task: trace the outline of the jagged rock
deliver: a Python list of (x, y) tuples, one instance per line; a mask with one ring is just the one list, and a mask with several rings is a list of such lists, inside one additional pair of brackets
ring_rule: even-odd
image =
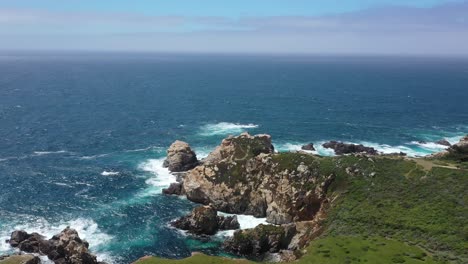
[(450, 153), (459, 154), (468, 154), (468, 134), (467, 136), (463, 137), (459, 142), (451, 146), (448, 150)]
[(234, 233), (234, 236), (226, 240), (223, 245), (224, 249), (235, 254), (245, 256), (256, 259), (262, 259), (265, 253), (273, 253), (280, 252), (280, 250), (288, 249), (289, 244), (296, 233), (297, 232), (294, 224), (279, 226), (262, 224), (253, 229), (239, 230)]
[(239, 229), (240, 227), (240, 225), (238, 221), (237, 216), (226, 216), (228, 217), (222, 216), (218, 216), (218, 226), (219, 230), (232, 230)]
[(435, 143), (441, 145), (450, 147), (451, 145), (452, 144), (445, 139), (441, 139), (443, 140), (436, 141)]
[(170, 147), (167, 152), (167, 158), (164, 162), (163, 166), (168, 168), (172, 172), (181, 172), (190, 170), (197, 166), (199, 162), (198, 161), (195, 153), (190, 147), (188, 143), (181, 141), (176, 140)]
[(217, 211), (213, 207), (209, 206), (201, 206), (195, 208), (190, 214), (179, 219), (171, 223), (175, 227), (184, 230), (186, 230), (190, 233), (197, 235), (213, 235), (219, 230), (226, 230), (235, 229), (239, 228), (239, 224), (236, 216), (232, 217), (217, 216)]
[[(327, 188), (334, 179), (334, 175), (323, 175), (317, 170), (309, 167), (302, 163), (294, 165), (298, 167), (282, 167), (283, 163), (289, 164), (287, 155), (273, 153), (270, 136), (266, 135), (251, 136), (247, 134), (243, 134), (237, 137), (230, 137), (224, 140), (220, 146), (204, 160), (204, 163), (188, 172), (183, 183), (183, 187), (189, 200), (205, 204), (210, 204), (219, 211), (238, 214), (249, 214), (258, 217), (267, 217), (267, 222), (275, 224), (284, 224), (296, 221), (305, 221), (312, 220), (324, 201)], [(297, 157), (309, 159), (313, 156), (303, 153), (293, 153)]]
[(169, 187), (162, 190), (162, 193), (168, 195), (182, 195), (183, 193), (183, 191), (182, 184), (178, 182), (174, 183), (171, 183)]
[(261, 153), (266, 153), (266, 154), (274, 152), (274, 148), (271, 142), (271, 136), (265, 134), (252, 136), (247, 133), (243, 133), (237, 137), (229, 137), (223, 140), (220, 146), (219, 146), (204, 159), (203, 162), (205, 165), (216, 164), (224, 160), (234, 161), (232, 162), (246, 160)]
[(304, 145), (300, 148), (303, 150), (310, 151), (315, 151), (315, 149), (313, 143), (309, 143), (309, 144)]
[(364, 153), (372, 155), (374, 155), (378, 154), (377, 150), (371, 147), (367, 147), (362, 145), (362, 144), (357, 145), (355, 144), (351, 144), (340, 142), (335, 141), (331, 141), (326, 143), (325, 144), (324, 142), (323, 147), (333, 149), (337, 155), (349, 154), (354, 153)]
[(43, 255), (47, 255), (54, 263), (67, 264), (98, 264), (98, 262), (95, 255), (91, 254), (88, 249), (89, 245), (86, 241), (81, 240), (76, 230), (66, 227), (61, 233), (54, 236), (51, 239), (47, 240), (42, 236), (36, 233), (29, 234), (24, 231), (14, 231), (11, 235), (9, 242), (12, 247), (17, 247), (22, 251), (30, 253), (37, 253)]

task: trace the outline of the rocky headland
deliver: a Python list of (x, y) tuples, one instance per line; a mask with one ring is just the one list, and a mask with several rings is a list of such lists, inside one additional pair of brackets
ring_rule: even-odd
[[(192, 235), (204, 237), (212, 235), (221, 230), (236, 230), (233, 236), (225, 240), (222, 246), (225, 251), (254, 260), (273, 261), (293, 261), (304, 255), (306, 264), (310, 256), (327, 258), (332, 252), (328, 249), (319, 249), (308, 246), (311, 242), (324, 237), (332, 241), (338, 236), (333, 244), (343, 247), (344, 254), (352, 254), (339, 240), (357, 241), (378, 247), (391, 242), (380, 242), (388, 238), (415, 244), (444, 261), (463, 264), (468, 257), (461, 249), (462, 233), (457, 232), (464, 224), (463, 217), (467, 212), (460, 198), (467, 187), (468, 135), (461, 139), (459, 143), (449, 146), (442, 140), (438, 144), (447, 146), (447, 150), (425, 158), (407, 158), (401, 153), (383, 155), (370, 147), (333, 141), (323, 144), (324, 147), (333, 149), (338, 156), (332, 157), (322, 157), (305, 151), (276, 153), (269, 135), (252, 135), (245, 133), (238, 136), (231, 136), (223, 140), (220, 145), (203, 160), (198, 160), (195, 153), (186, 142), (176, 141), (169, 148), (164, 166), (177, 176), (177, 181), (162, 191), (167, 195), (185, 195), (188, 199), (201, 205), (187, 215), (171, 222), (172, 226), (186, 231)], [(67, 228), (49, 240), (37, 233), (29, 234), (20, 230), (13, 232), (8, 243), (23, 252), (44, 255), (57, 264), (98, 264), (96, 256), (89, 252), (87, 242), (81, 239), (75, 230)], [(392, 260), (411, 259), (425, 260), (431, 258), (423, 251), (395, 241), (397, 250)], [(265, 218), (269, 224), (241, 231), (237, 216), (219, 216), (218, 212), (249, 215)], [(33, 255), (0, 256), (0, 260), (16, 258), (26, 261), (17, 263), (37, 264), (41, 261)], [(398, 250), (409, 250), (420, 255), (399, 255)], [(157, 259), (145, 258), (142, 263), (159, 263)], [(302, 148), (309, 151), (314, 149), (313, 143)], [(433, 215), (444, 215), (437, 219)], [(430, 218), (431, 227), (426, 226)], [(369, 236), (377, 237), (368, 241)], [(388, 248), (385, 254), (394, 249)], [(201, 260), (205, 257), (197, 255)]]
[[(251, 135), (244, 133), (238, 136), (231, 136), (223, 140), (220, 145), (196, 166), (186, 171), (180, 179), (163, 192), (167, 194), (185, 195), (189, 200), (206, 205), (195, 209), (192, 213), (173, 222), (173, 226), (200, 235), (211, 235), (220, 229), (216, 211), (235, 214), (246, 214), (265, 218), (270, 225), (260, 225), (252, 229), (238, 230), (224, 242), (223, 246), (226, 251), (255, 260), (282, 261), (289, 261), (297, 258), (310, 241), (322, 233), (329, 208), (333, 206), (333, 201), (337, 196), (328, 191), (336, 179), (344, 174), (348, 177), (367, 177), (371, 179), (377, 176), (377, 169), (372, 169), (375, 165), (364, 168), (358, 165), (361, 159), (373, 165), (375, 157), (404, 159), (405, 153), (397, 153), (389, 155), (383, 155), (371, 147), (334, 141), (326, 142), (323, 147), (333, 149), (336, 155), (352, 155), (348, 158), (330, 158), (320, 157), (307, 152), (275, 153), (270, 135)], [(443, 155), (466, 153), (467, 137), (451, 147)], [(179, 155), (172, 145), (168, 152), (168, 165), (170, 169), (171, 156), (182, 156), (193, 151), (184, 147)], [(190, 158), (177, 160), (177, 167), (191, 167), (194, 163)], [(302, 146), (303, 150), (315, 150), (313, 143)], [(189, 164), (180, 163), (179, 160), (190, 160)], [(447, 145), (446, 139), (437, 144)]]

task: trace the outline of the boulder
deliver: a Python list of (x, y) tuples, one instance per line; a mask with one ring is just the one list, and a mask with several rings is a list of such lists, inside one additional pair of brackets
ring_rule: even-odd
[(459, 142), (451, 146), (448, 150), (450, 153), (457, 154), (468, 154), (468, 135), (464, 137), (459, 141)]
[(276, 253), (282, 250), (288, 249), (289, 244), (296, 233), (296, 229), (294, 224), (281, 226), (267, 225), (260, 224), (260, 225), (252, 229), (243, 230), (239, 230), (235, 232), (233, 237), (229, 238), (224, 242), (223, 246), (226, 251), (231, 252), (237, 255), (243, 256), (261, 261), (266, 253)]
[(443, 140), (436, 141), (435, 143), (441, 145), (450, 147), (451, 145), (452, 144), (445, 139), (441, 139)]
[(183, 193), (182, 183), (177, 182), (175, 183), (171, 183), (169, 187), (162, 190), (162, 193), (168, 195), (182, 195)]
[(303, 150), (310, 151), (315, 151), (315, 149), (313, 143), (309, 143), (309, 144), (304, 145), (300, 148)]
[(239, 224), (236, 216), (231, 217), (217, 216), (217, 211), (213, 207), (209, 206), (201, 206), (195, 208), (189, 215), (182, 217), (171, 223), (175, 227), (184, 230), (186, 230), (190, 233), (196, 235), (213, 235), (219, 230), (239, 229)]
[(335, 154), (339, 155), (357, 153), (365, 153), (370, 155), (374, 155), (378, 154), (377, 150), (371, 147), (367, 147), (362, 145), (363, 144), (356, 145), (358, 144), (351, 144), (340, 142), (335, 141), (331, 141), (326, 143), (325, 144), (324, 142), (323, 147), (333, 149), (335, 153)]
[(167, 158), (164, 162), (163, 166), (168, 168), (172, 172), (181, 172), (190, 170), (197, 166), (199, 163), (196, 156), (195, 152), (191, 149), (188, 143), (181, 141), (176, 140), (170, 147), (167, 152)]
[(240, 227), (240, 225), (238, 221), (237, 216), (218, 216), (218, 226), (219, 230), (232, 230), (239, 229)]
[(14, 231), (11, 235), (9, 242), (11, 246), (16, 247), (25, 252), (46, 255), (55, 263), (66, 264), (98, 264), (98, 262), (95, 255), (91, 254), (88, 249), (89, 245), (88, 243), (80, 238), (76, 230), (66, 227), (61, 233), (54, 236), (51, 239), (47, 240), (42, 236), (36, 233), (29, 234), (24, 231)]

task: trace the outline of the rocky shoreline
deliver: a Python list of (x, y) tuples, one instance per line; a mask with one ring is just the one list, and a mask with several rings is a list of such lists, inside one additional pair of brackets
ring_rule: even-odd
[[(329, 190), (338, 177), (375, 177), (377, 172), (373, 170), (362, 171), (357, 164), (344, 167), (339, 159), (333, 163), (309, 152), (314, 149), (313, 143), (303, 146), (303, 151), (287, 153), (276, 153), (269, 135), (251, 135), (244, 133), (235, 137), (231, 136), (223, 140), (220, 145), (203, 160), (198, 160), (196, 155), (187, 142), (177, 141), (170, 146), (164, 166), (177, 176), (177, 181), (162, 191), (167, 195), (184, 195), (191, 201), (202, 204), (187, 215), (171, 222), (172, 226), (196, 236), (204, 237), (213, 235), (220, 230), (237, 230), (222, 245), (225, 251), (254, 260), (275, 261), (291, 261), (300, 257), (304, 248), (323, 231), (323, 222), (327, 217), (327, 213), (336, 197), (330, 197)], [(1, 256), (0, 261), (7, 259), (22, 258), (20, 263), (33, 264), (40, 263), (39, 255), (46, 256), (56, 264), (103, 264), (88, 250), (89, 244), (82, 240), (74, 229), (67, 228), (49, 240), (37, 233), (30, 234), (20, 230), (14, 231), (7, 242), (13, 247), (30, 254), (21, 255)], [(331, 141), (322, 145), (334, 150), (337, 155), (352, 155), (373, 163), (376, 156), (383, 156), (374, 149), (360, 145)], [(447, 150), (429, 157), (456, 159), (463, 162), (468, 161), (468, 136), (464, 136), (459, 143), (448, 146), (445, 139), (437, 142), (442, 145), (447, 145)], [(269, 224), (241, 231), (237, 216), (219, 216), (218, 212), (252, 215), (256, 217), (264, 217)], [(394, 156), (403, 159), (404, 153), (395, 153), (387, 156)], [(340, 167), (345, 175), (339, 175), (333, 167)]]

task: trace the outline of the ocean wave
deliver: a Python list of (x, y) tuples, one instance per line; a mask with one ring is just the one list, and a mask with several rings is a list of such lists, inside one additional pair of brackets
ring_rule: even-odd
[(49, 223), (46, 219), (29, 216), (22, 220), (28, 220), (24, 223), (19, 223), (8, 226), (2, 226), (2, 229), (0, 233), (0, 255), (3, 254), (12, 253), (12, 248), (4, 241), (9, 239), (10, 233), (15, 230), (24, 230), (29, 233), (36, 232), (43, 235), (48, 238), (50, 238), (54, 235), (59, 233), (68, 226), (78, 231), (80, 237), (88, 242), (89, 242), (91, 252), (95, 253), (99, 261), (105, 261), (110, 263), (114, 262), (109, 253), (103, 250), (103, 246), (110, 242), (114, 238), (101, 230), (96, 222), (91, 219), (81, 218), (68, 221), (64, 221), (54, 224)]
[(120, 174), (120, 172), (108, 171), (104, 171), (100, 174), (103, 176), (115, 176)]
[(108, 156), (111, 154), (109, 153), (105, 153), (107, 154), (100, 154), (87, 156), (83, 156), (78, 159), (87, 160), (95, 159)]
[[(399, 145), (394, 145), (384, 144), (366, 141), (359, 141), (355, 142), (347, 141), (343, 141), (344, 143), (353, 144), (361, 144), (368, 147), (372, 147), (382, 154), (405, 153), (410, 157), (422, 157), (446, 150), (449, 147), (433, 142), (420, 142), (414, 141)], [(289, 152), (302, 151), (301, 147), (307, 143), (290, 142), (274, 144), (276, 151), (281, 152)], [(322, 156), (336, 156), (333, 149), (324, 148), (322, 145), (329, 141), (318, 141), (314, 143), (315, 151), (305, 151), (310, 153)], [(458, 143), (462, 136), (456, 136), (452, 137), (446, 137), (445, 139), (452, 144)]]
[(302, 150), (302, 146), (309, 143), (296, 143), (298, 142), (290, 143), (284, 143), (274, 144), (275, 150), (279, 152), (291, 152), (302, 151), (322, 156), (335, 156), (334, 150), (325, 148), (321, 145), (326, 142), (324, 141), (320, 141), (315, 143), (314, 144), (315, 151), (308, 151)]
[(147, 188), (140, 193), (139, 196), (151, 196), (157, 194), (161, 194), (162, 189), (169, 187), (170, 183), (176, 182), (176, 176), (170, 173), (168, 169), (163, 167), (164, 158), (159, 159), (150, 159), (144, 162), (139, 165), (139, 169), (143, 171), (151, 173), (153, 176), (147, 179), (146, 182), (151, 188)]
[(205, 136), (225, 135), (232, 134), (238, 134), (248, 129), (254, 129), (259, 127), (258, 125), (254, 124), (245, 124), (233, 123), (225, 122), (222, 122), (214, 124), (209, 124), (205, 125), (200, 128), (200, 135)]
[[(240, 226), (240, 229), (251, 229), (256, 227), (261, 224), (267, 225), (270, 223), (267, 223), (266, 218), (257, 218), (251, 215), (234, 214), (230, 214), (221, 212), (218, 212), (218, 215), (223, 216), (237, 216), (238, 221)], [(225, 231), (221, 231), (217, 232), (216, 236), (219, 237), (229, 237), (234, 235), (235, 230), (223, 230)]]
[(45, 155), (58, 154), (69, 153), (68, 151), (64, 150), (61, 150), (57, 151), (34, 151), (33, 154), (35, 156), (41, 156)]

